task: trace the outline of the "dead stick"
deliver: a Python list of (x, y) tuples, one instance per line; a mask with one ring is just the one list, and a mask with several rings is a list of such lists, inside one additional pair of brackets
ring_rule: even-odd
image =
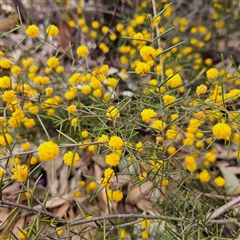
[(236, 198), (225, 204), (213, 212), (213, 214), (208, 214), (207, 216), (208, 220), (211, 220), (216, 218), (223, 213), (230, 209), (231, 207), (240, 202), (240, 196)]

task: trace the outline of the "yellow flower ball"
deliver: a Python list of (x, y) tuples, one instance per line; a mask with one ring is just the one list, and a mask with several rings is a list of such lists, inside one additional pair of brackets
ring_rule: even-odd
[(207, 91), (207, 86), (203, 84), (202, 83), (199, 87), (198, 85), (196, 91), (197, 95), (202, 95), (206, 93)]
[(136, 69), (135, 67), (135, 71), (138, 75), (142, 76), (145, 76), (147, 72), (150, 72), (150, 66), (146, 63), (142, 62), (138, 62), (137, 65)]
[(120, 137), (116, 136), (112, 136), (109, 141), (108, 144), (110, 148), (115, 149), (120, 149), (122, 148), (124, 143), (122, 139)]
[(58, 58), (54, 57), (52, 57), (47, 60), (47, 64), (50, 68), (54, 68), (58, 67), (59, 63), (59, 62)]
[(120, 155), (117, 153), (113, 153), (106, 155), (105, 160), (107, 165), (108, 164), (109, 166), (113, 166), (113, 167), (118, 165), (120, 161)]
[(223, 187), (224, 186), (226, 182), (224, 178), (220, 176), (218, 178), (217, 176), (214, 180), (214, 184), (218, 187)]
[(219, 139), (222, 139), (229, 140), (231, 135), (231, 129), (229, 125), (225, 123), (219, 123), (215, 124), (212, 128), (212, 132), (215, 137)]
[(149, 108), (150, 109), (144, 109), (141, 113), (142, 120), (147, 123), (150, 123), (153, 119), (154, 121), (154, 119), (157, 115), (157, 114), (154, 110)]
[(59, 148), (57, 144), (52, 141), (47, 141), (49, 142), (45, 142), (41, 144), (40, 145), (38, 148), (38, 153), (40, 162), (41, 161), (52, 161), (57, 156), (59, 152)]
[(216, 78), (218, 76), (219, 72), (216, 68), (211, 68), (206, 72), (207, 78), (212, 80)]
[(78, 154), (79, 153), (73, 153), (70, 151), (69, 151), (65, 153), (63, 157), (63, 160), (66, 165), (71, 166), (75, 166), (78, 162), (80, 158)]
[(11, 63), (9, 59), (0, 59), (0, 67), (5, 69), (9, 69), (11, 67)]
[(6, 89), (4, 88), (9, 88), (11, 84), (11, 79), (7, 76), (2, 76), (4, 77), (0, 77), (0, 88)]
[(13, 90), (7, 90), (9, 91), (4, 91), (4, 93), (2, 95), (2, 100), (9, 103), (15, 100), (16, 94), (17, 93)]
[(202, 183), (206, 183), (210, 181), (211, 177), (209, 173), (206, 169), (203, 169), (197, 176), (197, 177)]
[(26, 143), (22, 143), (21, 148), (24, 150), (22, 151), (26, 151), (30, 150), (31, 146), (32, 145), (28, 142), (24, 142)]
[(48, 36), (56, 37), (59, 33), (59, 31), (58, 27), (55, 26), (55, 25), (51, 25), (47, 27), (49, 28), (46, 29), (46, 34), (47, 32)]
[(77, 51), (76, 51), (78, 56), (82, 57), (86, 57), (89, 51), (87, 47), (83, 45), (81, 47), (80, 45), (77, 49)]
[(109, 107), (108, 108), (106, 114), (106, 115), (110, 121), (111, 120), (117, 118), (121, 117), (120, 116), (120, 112), (119, 114), (118, 110), (115, 106), (111, 106)]
[(34, 38), (38, 37), (39, 31), (39, 29), (36, 25), (32, 24), (34, 25), (29, 25), (26, 31), (26, 34), (29, 36), (27, 37)]
[(17, 180), (18, 182), (22, 182), (26, 180), (28, 176), (29, 170), (28, 171), (28, 167), (27, 165), (23, 165), (17, 164), (15, 169), (14, 167), (12, 170), (12, 172), (13, 174), (11, 178)]

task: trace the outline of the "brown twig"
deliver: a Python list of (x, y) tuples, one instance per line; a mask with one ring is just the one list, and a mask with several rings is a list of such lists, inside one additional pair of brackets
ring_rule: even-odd
[(238, 204), (240, 201), (240, 196), (236, 198), (225, 204), (216, 210), (214, 212), (207, 215), (207, 219), (210, 220), (217, 218), (219, 216), (227, 211), (233, 206), (236, 204)]
[(55, 215), (50, 212), (44, 210), (31, 208), (31, 207), (16, 203), (10, 202), (3, 200), (0, 203), (0, 207), (6, 207), (4, 208), (8, 207), (22, 209), (38, 214), (40, 213), (51, 218), (53, 218), (62, 223), (68, 223), (67, 221)]

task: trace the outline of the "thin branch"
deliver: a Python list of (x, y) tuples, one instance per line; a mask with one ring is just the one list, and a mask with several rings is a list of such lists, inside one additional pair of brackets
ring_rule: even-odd
[(240, 196), (236, 198), (227, 203), (220, 207), (212, 213), (208, 214), (207, 217), (210, 220), (214, 219), (221, 215), (221, 214), (226, 212), (227, 211), (233, 206), (236, 204), (238, 204), (240, 201)]
[(28, 206), (26, 206), (21, 204), (10, 202), (3, 200), (0, 203), (0, 207), (6, 207), (4, 208), (8, 207), (22, 209), (38, 214), (40, 213), (51, 218), (53, 218), (62, 223), (68, 224), (66, 223), (69, 223), (65, 220), (55, 215), (50, 212), (39, 209), (35, 209)]

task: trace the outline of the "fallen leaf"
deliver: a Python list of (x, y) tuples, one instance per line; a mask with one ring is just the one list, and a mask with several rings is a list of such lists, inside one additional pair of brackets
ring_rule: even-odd
[(136, 204), (140, 199), (143, 195), (144, 194), (148, 193), (152, 187), (153, 185), (150, 181), (146, 181), (148, 182), (145, 182), (139, 186), (135, 186), (129, 190), (128, 201), (131, 204)]
[(138, 200), (136, 204), (137, 207), (142, 211), (146, 212), (150, 210), (151, 208), (152, 210), (153, 205), (151, 201), (150, 201), (146, 199), (142, 198)]
[(219, 168), (222, 173), (224, 177), (226, 182), (225, 187), (227, 196), (228, 195), (235, 195), (240, 194), (240, 184), (238, 179), (234, 173), (232, 172), (227, 168), (223, 166), (219, 166)]

